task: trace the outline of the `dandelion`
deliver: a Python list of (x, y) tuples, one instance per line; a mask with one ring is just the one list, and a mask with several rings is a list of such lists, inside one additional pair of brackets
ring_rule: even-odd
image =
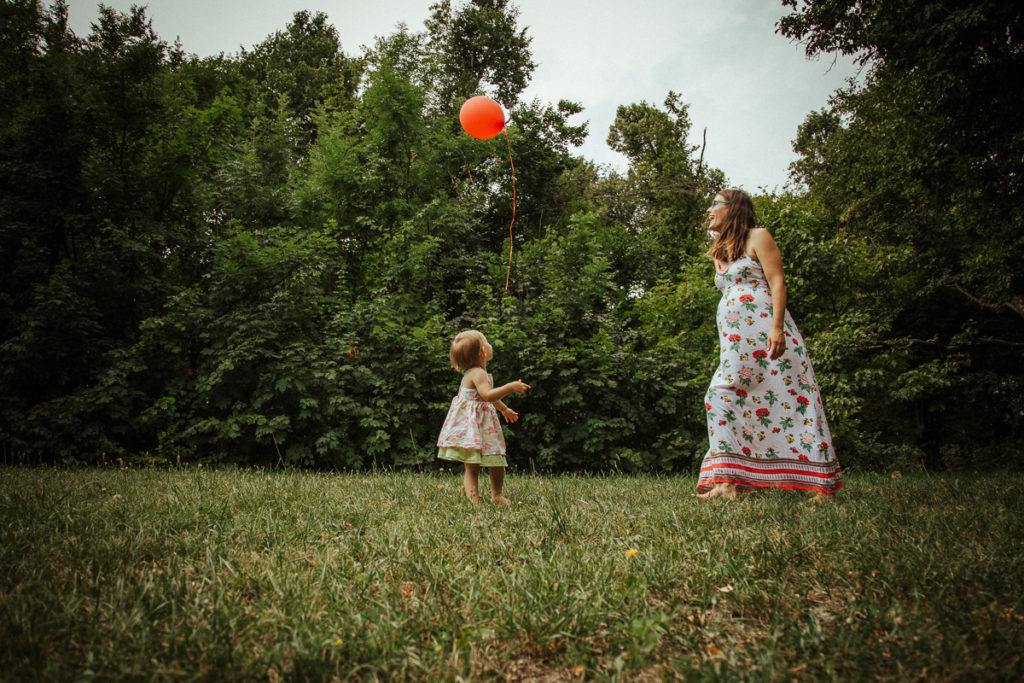
[(625, 552), (627, 553), (625, 553), (627, 557), (631, 557), (635, 556), (637, 552), (637, 548), (630, 548), (630, 549)]
[(341, 638), (337, 638), (334, 642), (334, 645), (337, 647), (342, 645), (343, 644), (343, 640)]

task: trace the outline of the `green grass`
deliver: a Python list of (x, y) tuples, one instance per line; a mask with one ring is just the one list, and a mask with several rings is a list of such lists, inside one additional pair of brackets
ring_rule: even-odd
[(731, 502), (693, 500), (693, 478), (508, 476), (506, 486), (513, 508), (474, 507), (459, 494), (461, 475), (275, 473), (258, 471), (76, 470), (0, 469), (0, 678), (66, 680), (86, 678), (293, 679), (651, 679), (1020, 679), (1024, 674), (1024, 476), (850, 476), (836, 504), (811, 506), (802, 495), (771, 492)]

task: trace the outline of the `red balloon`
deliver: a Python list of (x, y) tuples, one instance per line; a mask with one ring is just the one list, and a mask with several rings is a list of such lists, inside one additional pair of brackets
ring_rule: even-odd
[(501, 133), (505, 126), (504, 114), (499, 104), (490, 98), (483, 96), (476, 96), (467, 100), (461, 107), (459, 116), (461, 125), (469, 135), (479, 139), (490, 139)]

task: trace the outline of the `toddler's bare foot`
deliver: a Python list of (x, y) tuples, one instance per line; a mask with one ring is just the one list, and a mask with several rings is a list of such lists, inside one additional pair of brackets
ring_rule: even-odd
[(737, 500), (737, 491), (735, 485), (728, 483), (718, 483), (713, 489), (701, 494), (696, 494), (696, 497), (703, 499), (723, 498), (727, 500)]
[(492, 496), (491, 502), (497, 505), (510, 506), (510, 501), (506, 498), (502, 496)]
[(473, 491), (467, 490), (464, 485), (461, 489), (466, 496), (469, 500), (475, 503), (480, 503), (481, 501), (479, 495), (477, 491)]

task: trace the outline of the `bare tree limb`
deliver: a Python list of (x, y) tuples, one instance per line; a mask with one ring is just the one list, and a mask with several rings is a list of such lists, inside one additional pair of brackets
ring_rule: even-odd
[(704, 127), (703, 132), (703, 137), (700, 156), (697, 169), (696, 177), (699, 179), (701, 176), (703, 161), (706, 145), (706, 139), (707, 127)]
[(906, 339), (880, 342), (861, 348), (865, 351), (878, 351), (896, 348), (908, 348), (917, 346), (931, 348), (937, 351), (946, 352), (957, 352), (970, 350), (980, 346), (1001, 346), (1011, 348), (1024, 348), (1024, 342), (1018, 342), (993, 338), (982, 338), (966, 344), (949, 345), (929, 340), (910, 338)]
[(957, 281), (952, 284), (946, 286), (954, 289), (973, 302), (984, 308), (997, 311), (1005, 308), (1018, 315), (1024, 318), (1024, 297), (1017, 296), (1010, 300), (999, 304), (994, 304), (986, 302), (968, 291)]

